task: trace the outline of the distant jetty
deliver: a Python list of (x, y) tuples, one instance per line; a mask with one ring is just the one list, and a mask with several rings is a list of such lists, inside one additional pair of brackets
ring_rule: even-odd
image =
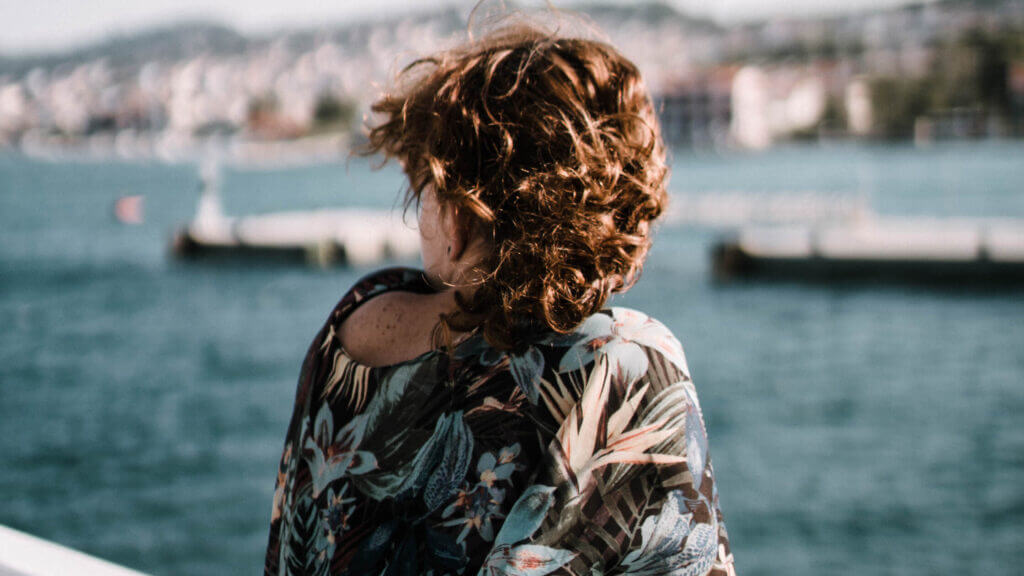
[(206, 166), (202, 173), (202, 192), (194, 219), (176, 231), (170, 248), (177, 258), (192, 260), (209, 259), (243, 261), (298, 263), (318, 267), (347, 266), (368, 266), (387, 260), (416, 258), (419, 253), (419, 236), (415, 230), (404, 223), (401, 214), (392, 211), (368, 209), (331, 209), (285, 212), (239, 217), (225, 216), (221, 207), (216, 166)]
[(804, 226), (743, 228), (722, 238), (712, 247), (711, 255), (714, 277), (720, 281), (750, 278), (821, 282), (848, 280), (884, 283), (896, 282), (927, 283), (1010, 283), (1024, 285), (1024, 219), (917, 219), (873, 218), (857, 223)]
[(179, 230), (175, 235), (172, 247), (175, 255), (184, 259), (219, 259), (301, 263), (317, 267), (371, 265), (385, 260), (414, 258), (418, 255), (419, 241), (416, 231), (404, 225), (399, 217), (385, 211), (353, 210), (324, 210), (305, 212), (289, 212), (215, 220), (197, 220)]

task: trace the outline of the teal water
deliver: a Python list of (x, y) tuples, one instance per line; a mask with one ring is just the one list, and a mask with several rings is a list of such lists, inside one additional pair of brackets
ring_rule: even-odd
[[(191, 217), (197, 193), (195, 170), (190, 166), (108, 163), (46, 163), (9, 155), (0, 162), (0, 523), (157, 575), (254, 574), (261, 570), (274, 478), (302, 354), (338, 297), (364, 270), (316, 270), (248, 265), (189, 265), (169, 259), (166, 245), (175, 226)], [(713, 285), (707, 270), (707, 231), (662, 227), (641, 282), (615, 303), (640, 308), (663, 320), (683, 342), (705, 410), (713, 457), (739, 573), (748, 575), (865, 573), (906, 575), (1011, 573), (1024, 563), (1024, 296), (1016, 290), (767, 284)], [(785, 148), (762, 154), (675, 157), (672, 188), (676, 192), (817, 190), (866, 193), (881, 213), (1024, 217), (1024, 145), (998, 143), (941, 146), (925, 150), (885, 147)], [(365, 161), (345, 165), (256, 172), (229, 171), (223, 176), (226, 211), (244, 213), (341, 205), (392, 207), (402, 179), (395, 169), (373, 172)], [(144, 194), (147, 222), (140, 227), (118, 225), (110, 215), (112, 202), (122, 194)]]

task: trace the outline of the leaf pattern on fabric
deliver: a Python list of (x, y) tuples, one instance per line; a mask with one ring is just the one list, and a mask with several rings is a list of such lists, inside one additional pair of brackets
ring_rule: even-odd
[(716, 534), (717, 524), (693, 523), (694, 514), (688, 511), (686, 503), (681, 491), (673, 490), (669, 494), (659, 514), (645, 518), (641, 529), (642, 539), (641, 547), (627, 554), (622, 563), (628, 576), (657, 576), (668, 574), (683, 576), (699, 576), (707, 573), (715, 562), (718, 544)]
[(617, 366), (622, 378), (639, 377), (647, 370), (648, 361), (643, 349), (644, 345), (662, 354), (688, 377), (689, 371), (682, 348), (665, 326), (641, 313), (625, 308), (616, 307), (610, 309), (610, 315), (597, 314), (587, 319), (578, 331), (581, 335), (563, 357), (559, 367), (559, 373), (577, 369), (593, 361), (595, 352), (599, 350), (618, 359)]
[(422, 496), (428, 512), (432, 512), (442, 505), (461, 483), (468, 470), (473, 447), (473, 435), (462, 419), (462, 411), (449, 415), (442, 415), (438, 420), (434, 433), (414, 459), (412, 472), (398, 490), (398, 498), (414, 495), (422, 491)]
[(365, 473), (376, 467), (376, 460), (373, 454), (358, 449), (363, 437), (366, 421), (365, 416), (355, 416), (334, 435), (333, 429), (334, 425), (331, 411), (325, 403), (318, 412), (314, 425), (314, 435), (306, 439), (304, 447), (312, 455), (310, 468), (313, 480), (313, 498), (317, 498), (329, 483), (346, 475), (357, 475)]
[(448, 497), (463, 480), (468, 470), (473, 446), (472, 433), (463, 421), (461, 410), (451, 414), (442, 414), (437, 422), (433, 433), (417, 454), (409, 473), (397, 487), (393, 501), (400, 511), (397, 521), (388, 522), (380, 527), (361, 544), (347, 574), (377, 573), (381, 560), (386, 562), (386, 573), (403, 574), (418, 574), (417, 556), (422, 554), (426, 562), (438, 566), (461, 565), (465, 560), (462, 550), (454, 538), (429, 526), (427, 519)]
[[(704, 469), (707, 450), (706, 438), (700, 413), (689, 390), (692, 385), (687, 381), (679, 381), (668, 386), (650, 400), (640, 417), (637, 427), (643, 429), (661, 423), (663, 428), (677, 431), (652, 446), (651, 450), (656, 453), (683, 454), (693, 478), (694, 488), (699, 490)], [(613, 489), (626, 480), (637, 471), (637, 467), (628, 464), (617, 468), (607, 481)]]
[(326, 556), (318, 546), (320, 542), (318, 535), (319, 517), (312, 499), (307, 495), (303, 495), (296, 501), (289, 518), (291, 520), (289, 536), (285, 541), (281, 556), (282, 573), (289, 575), (319, 575), (327, 573), (324, 564)]
[(579, 404), (573, 407), (558, 432), (554, 452), (558, 456), (560, 469), (572, 487), (574, 497), (588, 494), (593, 483), (593, 474), (600, 468), (615, 463), (642, 464), (669, 464), (686, 462), (686, 457), (678, 455), (646, 452), (649, 448), (676, 434), (678, 429), (664, 427), (665, 421), (656, 422), (637, 428), (627, 428), (647, 388), (646, 384), (632, 395), (609, 417), (606, 413), (611, 382), (610, 361), (607, 355), (601, 354), (598, 358)]
[(555, 488), (538, 484), (527, 488), (513, 506), (495, 541), (495, 545), (513, 544), (529, 538), (540, 526), (545, 516), (554, 503), (554, 494)]
[(602, 574), (736, 576), (722, 513), (702, 415), (681, 345), (663, 325), (637, 311), (615, 307), (591, 316), (572, 334), (543, 334), (515, 354), (492, 349), (479, 333), (459, 341), (451, 356), (432, 353), (414, 361), (379, 368), (362, 365), (348, 357), (335, 336), (343, 320), (366, 300), (393, 289), (422, 293), (432, 291), (419, 270), (389, 268), (362, 279), (342, 298), (309, 348), (300, 373), (295, 405), (277, 472), (265, 569), (265, 575), (426, 576), (459, 575), (577, 576)]
[(527, 397), (531, 403), (536, 404), (538, 399), (538, 386), (541, 380), (545, 365), (543, 354), (535, 346), (530, 346), (522, 355), (514, 354), (510, 355), (510, 369), (513, 379)]
[(505, 574), (521, 576), (543, 576), (552, 572), (565, 565), (576, 555), (572, 552), (542, 545), (526, 544), (516, 544), (528, 539), (537, 531), (548, 511), (554, 503), (554, 487), (539, 485), (532, 485), (524, 492), (511, 510), (495, 541), (495, 545), (485, 560), (479, 575), (494, 575)]

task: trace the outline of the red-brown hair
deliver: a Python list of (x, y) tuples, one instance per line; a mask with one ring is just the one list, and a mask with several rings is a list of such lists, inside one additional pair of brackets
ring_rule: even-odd
[(600, 310), (612, 293), (626, 290), (637, 279), (650, 244), (649, 223), (663, 212), (667, 200), (665, 151), (651, 100), (637, 67), (605, 42), (557, 36), (532, 25), (516, 24), (413, 63), (401, 71), (394, 91), (385, 94), (371, 107), (383, 120), (371, 128), (365, 154), (381, 152), (402, 162), (409, 179), (405, 205), (413, 204), (427, 185), (433, 186), (439, 202), (469, 213), (494, 247), (481, 267), (485, 277), (471, 297), (459, 300), (462, 312), (442, 320), (442, 329), (480, 326), (488, 343), (500, 349), (520, 349), (540, 331), (571, 332), (588, 316)]

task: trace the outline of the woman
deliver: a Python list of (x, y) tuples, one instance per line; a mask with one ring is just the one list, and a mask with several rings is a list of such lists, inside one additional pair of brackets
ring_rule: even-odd
[(343, 297), (312, 344), (304, 362), (275, 492), (266, 574), (732, 574), (732, 559), (717, 497), (702, 417), (681, 346), (663, 325), (635, 310), (603, 307), (609, 296), (635, 282), (649, 246), (649, 226), (666, 204), (664, 152), (651, 102), (636, 67), (605, 43), (561, 37), (519, 24), (413, 64), (400, 75), (401, 84), (373, 106), (384, 120), (370, 131), (369, 150), (400, 160), (409, 178), (408, 202), (417, 204), (424, 270), (391, 269), (368, 275)]

